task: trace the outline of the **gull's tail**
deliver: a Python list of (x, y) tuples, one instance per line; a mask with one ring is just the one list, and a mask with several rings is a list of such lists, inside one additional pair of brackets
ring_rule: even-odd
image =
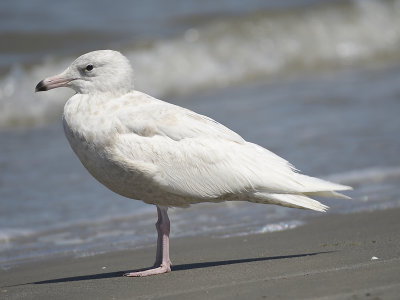
[(346, 199), (351, 199), (351, 198), (335, 191), (352, 190), (352, 187), (334, 183), (317, 178), (301, 174), (296, 174), (296, 181), (300, 182), (303, 187), (298, 193), (274, 193), (258, 192), (253, 194), (254, 198), (249, 201), (260, 203), (273, 204), (287, 207), (308, 209), (318, 211), (325, 212), (329, 207), (309, 197), (326, 197)]

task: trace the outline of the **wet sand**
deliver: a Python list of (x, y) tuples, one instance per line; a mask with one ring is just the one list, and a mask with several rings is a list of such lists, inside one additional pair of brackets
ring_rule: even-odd
[(154, 247), (105, 254), (82, 258), (69, 258), (50, 260), (27, 264), (7, 270), (0, 271), (0, 299), (192, 299), (379, 299), (398, 299), (400, 292), (400, 208), (391, 210), (342, 215), (324, 215), (313, 219), (304, 226), (287, 231), (223, 239), (207, 238), (185, 238), (172, 240), (172, 248), (173, 272), (163, 275), (140, 278), (128, 278), (120, 276), (125, 272), (149, 266), (153, 262), (155, 251)]

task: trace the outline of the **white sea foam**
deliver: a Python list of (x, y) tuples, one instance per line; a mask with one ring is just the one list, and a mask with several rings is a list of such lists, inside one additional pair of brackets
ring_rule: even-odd
[(7, 228), (3, 228), (1, 229), (0, 230), (0, 245), (4, 243), (7, 244), (12, 238), (26, 236), (30, 235), (34, 232), (33, 231), (29, 229), (25, 229)]
[(28, 236), (32, 234), (32, 230), (26, 229), (5, 228), (1, 228), (0, 231), (0, 251), (8, 250), (7, 249), (11, 247), (12, 239), (13, 239), (17, 237), (24, 237)]
[(300, 220), (289, 220), (291, 221), (268, 224), (249, 231), (244, 231), (226, 234), (218, 237), (223, 238), (227, 238), (239, 236), (244, 236), (256, 234), (261, 234), (280, 231), (292, 229), (296, 228), (305, 224), (305, 222)]
[[(150, 219), (155, 214), (153, 206), (144, 206), (129, 214), (124, 213), (122, 214), (111, 216), (103, 216), (95, 219), (85, 220), (76, 220), (68, 222), (53, 224), (51, 226), (41, 227), (35, 229), (19, 228), (4, 228), (0, 229), (0, 246), (7, 244), (16, 239), (21, 238), (37, 239), (42, 242), (73, 243), (79, 243), (84, 241), (73, 238), (72, 240), (68, 233), (78, 230), (82, 230), (85, 228), (99, 228), (103, 226), (107, 227), (110, 224), (117, 224), (125, 222), (136, 222), (145, 220), (149, 220), (149, 224), (153, 223)], [(107, 235), (111, 236), (114, 235), (121, 235), (121, 231), (112, 232), (111, 230), (103, 233), (99, 231), (98, 236)]]

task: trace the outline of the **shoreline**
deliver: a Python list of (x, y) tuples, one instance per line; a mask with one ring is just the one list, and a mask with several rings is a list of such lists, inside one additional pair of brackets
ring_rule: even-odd
[(231, 299), (248, 297), (263, 299), (356, 299), (373, 298), (395, 299), (400, 293), (400, 250), (398, 246), (400, 242), (400, 208), (387, 210), (340, 215), (329, 215), (310, 218), (305, 225), (290, 230), (254, 235), (225, 238), (194, 237), (172, 239), (171, 244), (172, 272), (168, 274), (139, 278), (126, 278), (121, 276), (125, 272), (148, 267), (154, 262), (155, 247), (147, 247), (129, 251), (118, 251), (89, 257), (53, 259), (20, 265), (8, 270), (0, 270), (0, 299), (11, 299), (159, 299)]

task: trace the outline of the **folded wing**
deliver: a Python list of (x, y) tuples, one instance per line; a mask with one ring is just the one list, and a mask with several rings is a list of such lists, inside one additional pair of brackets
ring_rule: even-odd
[(128, 111), (120, 120), (125, 129), (125, 134), (119, 135), (119, 142), (115, 143), (114, 152), (128, 164), (132, 166), (148, 165), (146, 175), (167, 192), (173, 193), (181, 196), (206, 199), (218, 198), (230, 195), (243, 196), (244, 200), (321, 210), (325, 207), (307, 203), (306, 199), (316, 202), (306, 196), (325, 196), (334, 197), (340, 195), (334, 190), (345, 190), (351, 188), (319, 179), (300, 174), (285, 160), (261, 146), (244, 141), (239, 135), (213, 120), (193, 112), (158, 100), (154, 101), (137, 110)]

